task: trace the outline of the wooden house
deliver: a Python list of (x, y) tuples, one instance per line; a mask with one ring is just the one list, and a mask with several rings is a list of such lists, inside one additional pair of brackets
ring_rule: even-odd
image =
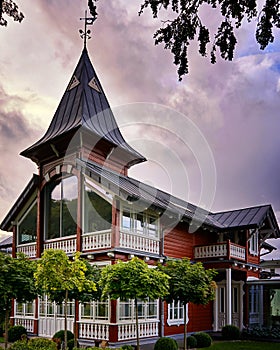
[[(216, 300), (205, 306), (188, 305), (188, 332), (205, 331), (219, 331), (225, 324), (233, 324), (241, 328), (248, 325), (252, 311), (249, 301), (249, 287), (247, 280), (260, 278), (260, 251), (268, 238), (278, 238), (280, 233), (272, 207), (267, 205), (216, 213), (209, 213), (191, 204), (128, 176), (129, 168), (146, 160), (144, 156), (130, 146), (123, 138), (97, 75), (92, 65), (85, 47), (46, 133), (41, 139), (20, 154), (36, 162), (39, 174), (34, 175), (2, 222), (0, 228), (13, 233), (12, 253), (15, 258), (17, 252), (22, 252), (32, 259), (39, 258), (45, 249), (61, 249), (70, 255), (78, 251), (93, 263), (102, 266), (115, 263), (119, 259), (126, 261), (135, 255), (153, 265), (166, 259), (188, 257), (194, 262), (201, 261), (206, 268), (218, 269)], [(134, 342), (136, 337), (134, 305), (131, 301), (107, 301), (80, 304), (76, 315), (73, 301), (68, 310), (68, 329), (73, 330), (74, 315), (78, 321), (78, 338), (80, 342), (91, 343), (97, 340), (107, 340), (112, 346), (127, 342)], [(153, 341), (160, 336), (170, 336), (179, 337), (183, 332), (183, 309), (180, 302), (162, 303), (157, 299), (139, 303), (140, 335), (142, 341)], [(14, 323), (24, 325), (31, 334), (52, 337), (56, 331), (63, 329), (63, 306), (55, 305), (45, 298), (38, 299), (31, 303), (19, 304), (15, 301), (13, 316)], [(190, 230), (190, 222), (196, 226), (197, 230)]]

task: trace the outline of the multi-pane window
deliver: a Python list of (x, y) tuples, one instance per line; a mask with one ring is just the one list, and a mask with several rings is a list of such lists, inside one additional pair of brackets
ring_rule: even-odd
[(19, 302), (15, 301), (15, 316), (22, 317), (34, 317), (35, 313), (35, 302), (18, 303)]
[(123, 230), (154, 237), (158, 237), (159, 225), (159, 218), (155, 215), (145, 212), (137, 212), (132, 208), (126, 207), (122, 207), (122, 213), (121, 226)]
[(37, 229), (37, 202), (35, 201), (28, 209), (19, 221), (18, 228), (18, 244), (22, 244), (34, 242), (36, 241)]
[(83, 205), (84, 219), (84, 233), (96, 232), (111, 229), (112, 221), (112, 206), (111, 202), (112, 200), (112, 196), (103, 191), (103, 190), (90, 180), (86, 180), (84, 190), (84, 201)]
[(259, 252), (258, 247), (258, 231), (256, 230), (250, 230), (250, 235), (251, 235), (249, 243), (249, 250), (250, 254), (254, 255), (258, 255)]
[[(147, 299), (146, 301), (137, 300), (138, 319), (141, 320), (158, 319), (158, 300), (151, 300)], [(125, 301), (119, 301), (118, 304), (118, 317), (119, 321), (134, 321), (136, 318), (136, 313), (135, 304), (134, 300), (129, 300)]]
[(52, 181), (47, 184), (45, 192), (46, 223), (45, 228), (45, 235), (46, 239), (52, 239), (76, 234), (77, 226), (77, 206), (78, 190), (77, 177), (71, 175), (70, 177), (62, 178), (56, 181)]
[(105, 301), (94, 301), (86, 303), (80, 304), (80, 318), (84, 320), (99, 321), (109, 321), (109, 309), (110, 311), (109, 304), (109, 300)]
[[(40, 298), (39, 301), (39, 313), (41, 317), (58, 317), (63, 318), (64, 316), (65, 305), (64, 304), (55, 304), (57, 303), (51, 301), (45, 296), (44, 298)], [(74, 311), (75, 306), (74, 301), (68, 301), (67, 304), (67, 316), (70, 317), (74, 317), (75, 309)]]
[(174, 324), (178, 325), (184, 323), (184, 306), (182, 302), (178, 301), (173, 301), (173, 302), (168, 304), (168, 315), (167, 324), (170, 325), (174, 325)]

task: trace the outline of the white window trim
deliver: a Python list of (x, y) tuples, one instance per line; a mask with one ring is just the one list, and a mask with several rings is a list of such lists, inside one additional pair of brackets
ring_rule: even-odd
[(258, 234), (258, 230), (249, 230), (250, 235), (249, 244), (249, 253), (254, 256), (258, 256), (259, 254)]
[[(131, 205), (123, 203), (121, 203), (121, 214), (120, 225), (120, 229), (125, 232), (129, 232), (140, 236), (152, 237), (151, 238), (159, 239), (160, 227), (160, 218), (157, 214), (151, 213), (147, 211), (142, 211)], [(122, 224), (122, 219), (124, 210), (130, 213), (130, 217), (132, 221), (132, 227), (129, 229), (123, 227)], [(137, 231), (136, 224), (135, 226), (136, 219), (136, 215), (139, 213), (143, 214), (143, 219), (144, 223), (143, 232)], [(153, 235), (149, 234), (148, 223), (148, 218), (154, 218), (156, 223), (156, 226), (155, 235)]]
[[(184, 307), (180, 301), (173, 301), (173, 302), (168, 304), (168, 311), (167, 316), (168, 314), (167, 322), (168, 326), (176, 325), (178, 326), (184, 324)], [(180, 315), (179, 309), (182, 307), (183, 309), (183, 317), (181, 318), (174, 318), (174, 313), (176, 307), (177, 309), (177, 314)], [(188, 305), (187, 303), (186, 310), (187, 313), (186, 318), (186, 322), (187, 324), (189, 320), (188, 315)], [(170, 316), (172, 313), (172, 318), (170, 318)]]
[[(135, 309), (134, 300), (122, 301), (119, 298), (117, 301), (117, 323), (129, 323), (134, 322), (136, 321), (135, 316)], [(159, 299), (155, 300), (143, 301), (138, 301), (138, 307), (140, 303), (144, 304), (144, 317), (139, 317), (138, 320), (140, 322), (150, 322), (159, 321)], [(121, 302), (122, 303), (128, 303), (130, 308), (131, 314), (131, 316), (125, 319), (121, 318), (120, 315), (120, 309), (122, 306)], [(156, 303), (156, 313), (155, 317), (148, 317), (148, 313), (147, 312), (149, 303)]]

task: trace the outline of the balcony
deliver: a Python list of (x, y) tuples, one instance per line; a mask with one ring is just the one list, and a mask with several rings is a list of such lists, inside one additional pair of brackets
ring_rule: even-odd
[(241, 261), (245, 261), (246, 259), (246, 248), (237, 244), (226, 241), (228, 242), (223, 242), (221, 243), (194, 247), (194, 258), (197, 259), (204, 259), (223, 258), (228, 260), (231, 259), (236, 259)]

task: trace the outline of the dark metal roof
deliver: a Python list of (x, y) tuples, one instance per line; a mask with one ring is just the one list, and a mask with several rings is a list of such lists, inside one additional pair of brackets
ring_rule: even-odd
[(33, 175), (33, 176), (27, 185), (14, 204), (0, 225), (0, 229), (4, 231), (10, 231), (12, 228), (11, 220), (12, 222), (15, 218), (15, 217), (26, 203), (37, 188), (39, 183), (39, 176), (34, 174)]
[(5, 238), (1, 241), (0, 242), (0, 249), (5, 248), (12, 246), (13, 236), (10, 236)]
[(226, 228), (257, 228), (261, 226), (266, 218), (269, 216), (273, 224), (277, 231), (277, 235), (279, 236), (279, 230), (277, 222), (271, 206), (272, 205), (263, 205), (259, 206), (228, 211), (211, 214), (212, 219), (213, 218)]
[(207, 211), (192, 204), (182, 200), (163, 191), (134, 179), (115, 172), (90, 161), (78, 160), (78, 163), (87, 175), (109, 188), (116, 194), (132, 202), (136, 201), (140, 202), (143, 201), (144, 207), (150, 207), (152, 206), (159, 209), (169, 215), (173, 214), (178, 219), (185, 218), (190, 221), (193, 220), (198, 224), (202, 223), (216, 229), (224, 227), (222, 225), (209, 215)]
[(48, 143), (60, 136), (81, 127), (88, 131), (92, 132), (99, 137), (108, 141), (115, 147), (119, 147), (129, 154), (131, 164), (135, 164), (146, 160), (143, 156), (127, 144), (120, 131), (99, 80), (89, 58), (87, 50), (84, 49), (71, 79), (57, 109), (49, 127), (46, 133), (41, 139), (20, 154), (31, 159), (35, 154), (38, 158), (38, 148), (44, 144)]

